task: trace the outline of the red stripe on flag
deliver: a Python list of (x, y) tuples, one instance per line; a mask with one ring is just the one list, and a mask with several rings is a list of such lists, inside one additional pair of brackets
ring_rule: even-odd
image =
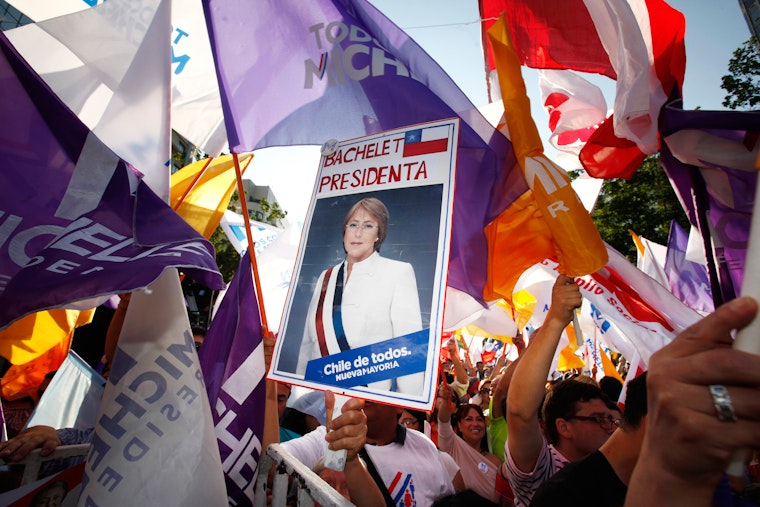
[(446, 151), (448, 147), (448, 138), (444, 138), (440, 139), (404, 144), (403, 153), (403, 157), (415, 156)]

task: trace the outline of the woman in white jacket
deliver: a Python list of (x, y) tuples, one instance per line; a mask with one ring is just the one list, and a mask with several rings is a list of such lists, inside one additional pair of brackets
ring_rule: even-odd
[[(378, 253), (386, 236), (389, 216), (386, 206), (377, 198), (365, 198), (356, 203), (346, 215), (343, 226), (343, 243), (346, 257), (343, 262), (321, 273), (311, 300), (307, 315), (304, 335), (298, 359), (297, 373), (303, 374), (309, 360), (402, 336), (422, 329), (419, 299), (415, 274), (411, 264), (384, 258)], [(368, 387), (387, 391), (392, 390), (408, 394), (420, 394), (425, 372), (421, 372), (388, 380), (370, 383)]]

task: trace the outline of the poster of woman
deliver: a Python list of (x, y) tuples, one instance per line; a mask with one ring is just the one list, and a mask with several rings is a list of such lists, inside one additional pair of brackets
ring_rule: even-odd
[[(451, 187), (456, 157), (456, 122), (451, 120), (388, 132), (340, 143), (323, 153), (315, 194), (304, 229), (294, 276), (275, 349), (270, 378), (319, 389), (327, 389), (368, 399), (422, 407), (432, 403), (432, 381), (438, 357), (451, 211)], [(418, 146), (432, 138), (434, 143)]]

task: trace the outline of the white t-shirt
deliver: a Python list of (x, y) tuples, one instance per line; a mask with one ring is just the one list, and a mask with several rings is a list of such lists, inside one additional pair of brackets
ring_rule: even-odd
[[(441, 496), (454, 493), (454, 487), (438, 450), (431, 440), (418, 431), (408, 431), (399, 425), (399, 434), (395, 442), (382, 446), (367, 445), (366, 450), (397, 506), (402, 507), (408, 505), (428, 506)], [(326, 430), (323, 425), (308, 434), (281, 444), (284, 448), (305, 465), (311, 469), (327, 450), (325, 438)]]

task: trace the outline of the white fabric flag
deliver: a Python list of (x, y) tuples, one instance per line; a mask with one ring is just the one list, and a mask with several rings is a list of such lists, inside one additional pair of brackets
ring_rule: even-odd
[[(8, 38), (22, 55), (70, 109), (75, 112), (100, 140), (144, 175), (146, 182), (156, 194), (168, 201), (169, 191), (170, 124), (169, 117), (171, 55), (167, 48), (171, 31), (171, 5), (169, 0), (143, 0), (137, 9), (129, 0), (111, 0), (93, 8), (5, 31)], [(111, 178), (109, 174), (102, 176), (106, 182)]]
[[(575, 278), (581, 289), (581, 294), (593, 307), (587, 306), (580, 319), (590, 318), (593, 325), (604, 332), (597, 336), (610, 348), (632, 358), (634, 351), (639, 353), (644, 362), (648, 362), (650, 355), (674, 339), (675, 335), (700, 319), (700, 315), (675, 297), (670, 291), (631, 264), (623, 255), (608, 246), (609, 261), (605, 268), (589, 275)], [(529, 327), (537, 327), (542, 324), (551, 303), (551, 291), (557, 272), (557, 262), (547, 260), (527, 270), (518, 281), (514, 291), (525, 290), (536, 298), (535, 310), (529, 322)]]
[[(240, 256), (248, 247), (247, 236), (245, 222), (242, 215), (226, 209), (219, 223), (229, 240)], [(261, 222), (253, 220), (249, 220), (250, 228), (254, 245), (254, 251), (256, 255), (261, 254), (268, 246), (272, 244), (284, 229)], [(298, 245), (298, 241), (296, 241), (296, 248)], [(300, 228), (298, 232), (300, 238)]]
[(72, 350), (68, 354), (52, 379), (27, 422), (25, 427), (44, 425), (56, 428), (72, 428), (87, 429), (95, 426), (102, 396), (104, 391), (105, 379), (93, 369)]
[(275, 332), (279, 327), (292, 277), (302, 231), (302, 221), (291, 224), (274, 239), (257, 257), (258, 268), (262, 292), (266, 295), (264, 302), (265, 309), (270, 329)]
[[(172, 0), (171, 66), (171, 127), (188, 140), (210, 156), (218, 156), (226, 146), (227, 140), (217, 79), (201, 2), (190, 0)], [(38, 22), (79, 11), (102, 3), (106, 0), (10, 0), (9, 3), (34, 21)]]
[(647, 239), (643, 237), (639, 237), (644, 249), (643, 253), (637, 250), (637, 268), (651, 277), (665, 287), (669, 287), (669, 282), (664, 270), (665, 261), (667, 256), (667, 247)]
[(657, 76), (654, 61), (649, 14), (645, 0), (606, 0), (602, 2), (594, 0), (583, 0), (594, 23), (603, 46), (617, 75), (616, 95), (614, 103), (614, 129), (617, 136), (634, 141), (643, 153), (652, 154), (658, 150), (657, 127), (659, 112), (667, 97)]
[(227, 505), (226, 492), (218, 447), (210, 408), (183, 298), (177, 269), (168, 269), (146, 291), (133, 293), (126, 315), (101, 407), (85, 472), (85, 486), (79, 501), (80, 506), (140, 505), (170, 507)]
[(539, 85), (542, 103), (549, 115), (549, 127), (552, 132), (550, 143), (559, 150), (566, 151), (577, 155), (600, 123), (604, 121), (607, 116), (607, 104), (601, 89), (574, 72), (569, 70), (538, 69)]

